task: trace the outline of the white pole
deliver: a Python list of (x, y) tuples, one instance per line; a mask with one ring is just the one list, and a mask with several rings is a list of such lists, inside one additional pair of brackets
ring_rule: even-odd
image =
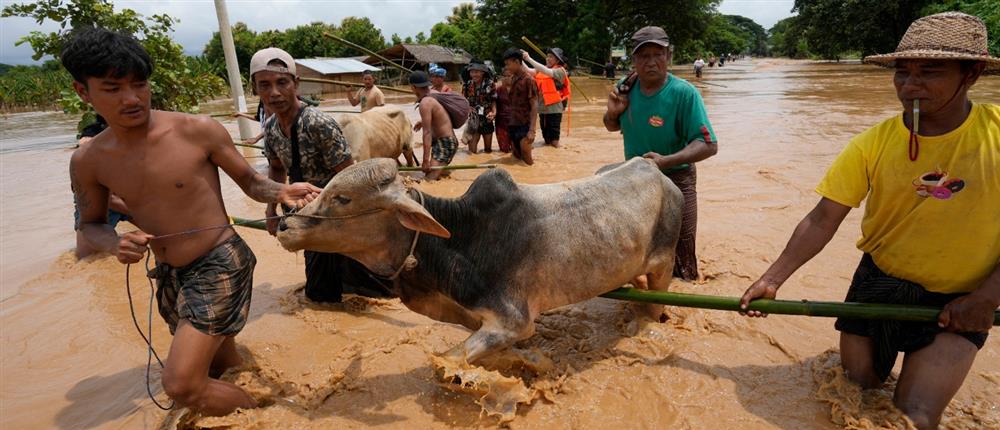
[[(230, 85), (231, 94), (236, 112), (246, 112), (247, 108), (241, 80), (240, 72), (236, 56), (233, 38), (229, 21), (225, 0), (215, 0), (215, 5), (220, 31), (220, 37), (223, 48)], [(248, 139), (254, 137), (248, 120), (242, 117), (237, 119), (241, 139)]]

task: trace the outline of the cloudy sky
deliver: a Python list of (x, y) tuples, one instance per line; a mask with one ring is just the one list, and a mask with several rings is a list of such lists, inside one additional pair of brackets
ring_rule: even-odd
[[(433, 0), (427, 1), (405, 0), (374, 0), (368, 1), (348, 0), (227, 0), (230, 23), (243, 22), (256, 31), (271, 29), (285, 29), (315, 21), (338, 23), (346, 16), (368, 16), (387, 39), (393, 32), (405, 37), (423, 31), (428, 34), (431, 27), (451, 14), (451, 9), (456, 5), (470, 0)], [(191, 54), (200, 53), (214, 31), (219, 30), (213, 0), (117, 0), (113, 2), (117, 8), (128, 8), (146, 16), (164, 13), (180, 20), (175, 26), (174, 38)], [(59, 27), (52, 23), (40, 25), (28, 18), (1, 18), (0, 23), (0, 63), (13, 64), (30, 64), (32, 52), (28, 45), (14, 46), (18, 39), (32, 31), (54, 31)], [(748, 16), (768, 29), (777, 21), (789, 15), (794, 0), (723, 0), (720, 9), (721, 13)], [(0, 6), (24, 1), (0, 0)]]

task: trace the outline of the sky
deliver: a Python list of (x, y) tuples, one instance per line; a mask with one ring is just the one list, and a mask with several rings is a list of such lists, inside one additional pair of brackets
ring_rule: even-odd
[[(403, 37), (413, 36), (422, 31), (429, 35), (430, 28), (450, 15), (453, 7), (471, 0), (424, 0), (372, 0), (368, 1), (348, 0), (227, 0), (227, 6), (230, 23), (243, 22), (256, 32), (272, 29), (282, 30), (315, 21), (338, 23), (347, 16), (368, 17), (387, 39), (395, 32)], [(129, 8), (145, 16), (164, 13), (178, 19), (173, 36), (188, 54), (200, 54), (204, 46), (219, 27), (213, 0), (113, 0), (116, 9)], [(36, 64), (31, 58), (32, 52), (29, 45), (14, 46), (18, 39), (32, 31), (50, 32), (59, 29), (56, 24), (49, 22), (40, 25), (30, 18), (0, 18), (0, 63), (13, 64)], [(719, 9), (722, 13), (747, 16), (767, 29), (782, 18), (789, 16), (794, 0), (723, 0)], [(25, 2), (18, 0), (0, 0), (0, 5)]]

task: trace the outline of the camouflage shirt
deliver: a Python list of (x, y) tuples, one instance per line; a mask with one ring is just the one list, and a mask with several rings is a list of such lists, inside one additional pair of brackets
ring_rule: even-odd
[[(339, 125), (334, 118), (312, 107), (304, 107), (297, 124), (297, 130), (300, 158), (300, 167), (304, 180), (322, 188), (335, 175), (334, 168), (351, 157), (350, 149)], [(284, 135), (277, 120), (272, 120), (265, 125), (265, 153), (270, 163), (278, 161), (289, 171), (292, 165), (291, 138)]]

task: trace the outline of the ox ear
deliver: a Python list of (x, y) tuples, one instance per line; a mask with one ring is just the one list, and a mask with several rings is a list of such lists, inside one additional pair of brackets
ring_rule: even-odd
[(447, 229), (437, 222), (425, 208), (410, 198), (403, 197), (396, 200), (395, 206), (396, 210), (397, 218), (404, 227), (416, 231), (444, 238), (450, 238), (451, 234)]

